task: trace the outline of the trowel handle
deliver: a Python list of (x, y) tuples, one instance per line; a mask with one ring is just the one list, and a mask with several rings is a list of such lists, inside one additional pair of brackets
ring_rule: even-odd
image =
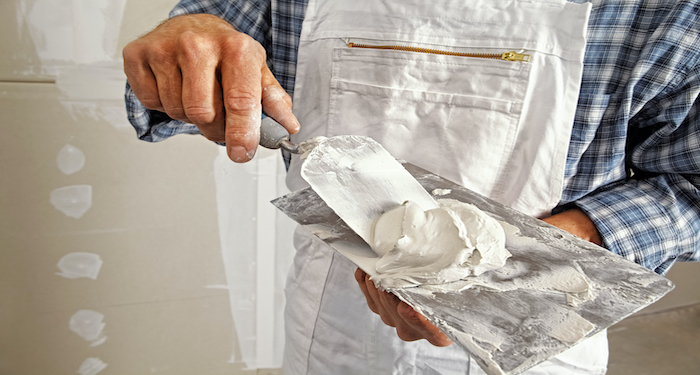
[(284, 140), (289, 140), (289, 133), (283, 126), (270, 117), (263, 114), (262, 116), (260, 134), (260, 140), (259, 144), (264, 147), (272, 149), (280, 149), (280, 143)]
[(260, 140), (259, 144), (264, 147), (272, 149), (277, 149), (281, 148), (292, 153), (298, 153), (298, 146), (290, 142), (289, 138), (290, 136), (288, 131), (280, 124), (270, 117), (263, 114), (262, 116), (260, 134)]

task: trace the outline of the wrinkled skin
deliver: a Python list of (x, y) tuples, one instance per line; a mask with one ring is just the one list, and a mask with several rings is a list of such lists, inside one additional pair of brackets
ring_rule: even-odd
[(146, 108), (166, 113), (169, 117), (195, 124), (205, 137), (213, 141), (226, 143), (228, 155), (235, 162), (247, 162), (254, 156), (259, 140), (260, 117), (262, 111), (277, 120), (291, 133), (299, 132), (299, 123), (291, 112), (292, 105), (291, 98), (279, 84), (266, 65), (266, 54), (264, 48), (250, 37), (237, 31), (228, 23), (217, 17), (205, 14), (192, 14), (172, 18), (126, 46), (123, 51), (125, 73), (134, 93)]

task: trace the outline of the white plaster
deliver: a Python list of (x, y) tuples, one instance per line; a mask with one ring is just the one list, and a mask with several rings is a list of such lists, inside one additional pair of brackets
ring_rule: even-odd
[(38, 55), (47, 69), (51, 70), (50, 65), (62, 62), (72, 62), (80, 64), (88, 64), (96, 62), (118, 59), (118, 50), (119, 31), (124, 11), (126, 0), (28, 0), (20, 2), (19, 8), (23, 21), (19, 26), (26, 26), (34, 43)]
[(64, 95), (59, 100), (68, 112), (76, 119), (87, 117), (106, 121), (117, 129), (130, 129), (123, 101), (125, 78), (119, 47), (119, 36), (126, 0), (25, 0), (19, 2), (17, 9), (20, 30), (28, 29), (41, 63), (41, 72), (28, 72), (28, 74), (44, 74), (56, 77), (56, 85)]
[(596, 327), (591, 323), (572, 310), (562, 309), (552, 309), (553, 313), (548, 314), (542, 321), (547, 329), (550, 336), (564, 343), (574, 343), (580, 340), (593, 330)]
[(86, 159), (84, 153), (78, 148), (70, 144), (66, 144), (59, 152), (57, 156), (57, 166), (64, 174), (69, 175), (75, 173), (79, 171), (84, 167)]
[(378, 275), (374, 276), (373, 280), (383, 287), (397, 288), (429, 284), (440, 285), (464, 279), (470, 276), (477, 276), (485, 272), (503, 267), (511, 254), (505, 247), (505, 232), (497, 221), (473, 205), (451, 199), (443, 199), (438, 201), (441, 207), (424, 211), (414, 203), (409, 201), (381, 215), (375, 223), (370, 244), (379, 257), (375, 266)]
[(80, 218), (89, 210), (92, 205), (92, 185), (72, 185), (54, 189), (50, 194), (50, 202), (55, 208), (69, 217)]
[(102, 261), (99, 255), (91, 253), (79, 252), (75, 252), (63, 256), (59, 261), (57, 265), (61, 272), (55, 274), (71, 279), (75, 279), (83, 277), (96, 280), (102, 265)]
[(126, 80), (121, 61), (95, 63), (90, 65), (64, 66), (56, 79), (56, 85), (63, 95), (59, 100), (72, 117), (77, 120), (87, 118), (106, 121), (116, 129), (131, 129), (127, 116), (123, 100), (124, 88)]
[(91, 358), (86, 359), (81, 365), (78, 371), (78, 374), (83, 375), (96, 375), (107, 367), (107, 364), (102, 361), (98, 358)]
[(70, 330), (74, 332), (82, 338), (91, 342), (92, 346), (96, 346), (101, 344), (107, 339), (102, 333), (106, 324), (103, 323), (104, 315), (98, 312), (90, 310), (79, 310), (70, 318), (69, 325)]

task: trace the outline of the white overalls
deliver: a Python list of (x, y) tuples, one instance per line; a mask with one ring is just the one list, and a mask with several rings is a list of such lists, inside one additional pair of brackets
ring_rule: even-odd
[[(590, 4), (580, 5), (558, 0), (545, 1), (355, 0), (309, 0), (299, 50), (293, 109), (303, 127), (293, 139), (297, 142), (319, 135), (359, 134), (369, 136), (381, 143), (391, 154), (536, 217), (548, 213), (560, 200), (565, 161), (578, 94)], [(295, 234), (296, 257), (287, 285), (285, 375), (310, 374), (338, 375), (389, 374), (484, 374), (457, 344), (446, 348), (434, 347), (426, 341), (402, 342), (393, 328), (384, 325), (376, 314), (371, 312), (353, 276), (356, 266), (301, 229)], [(604, 334), (600, 334), (530, 370), (525, 374), (603, 374), (607, 363), (607, 342)], [(507, 61), (419, 52), (415, 48), (468, 53), (500, 53), (514, 51), (528, 56), (529, 61)], [(293, 158), (287, 182), (292, 191), (307, 186), (299, 175), (300, 160)], [(408, 46), (413, 50), (362, 48), (357, 45)]]

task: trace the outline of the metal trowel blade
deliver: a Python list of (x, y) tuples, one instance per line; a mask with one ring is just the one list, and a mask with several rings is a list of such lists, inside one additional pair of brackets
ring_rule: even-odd
[(437, 208), (438, 204), (403, 166), (378, 143), (371, 138), (353, 135), (330, 137), (322, 142), (308, 155), (301, 169), (301, 175), (310, 184), (312, 188), (340, 218), (367, 243), (371, 243), (372, 228), (377, 218), (383, 213), (400, 205), (408, 200), (418, 204), (424, 210)]

